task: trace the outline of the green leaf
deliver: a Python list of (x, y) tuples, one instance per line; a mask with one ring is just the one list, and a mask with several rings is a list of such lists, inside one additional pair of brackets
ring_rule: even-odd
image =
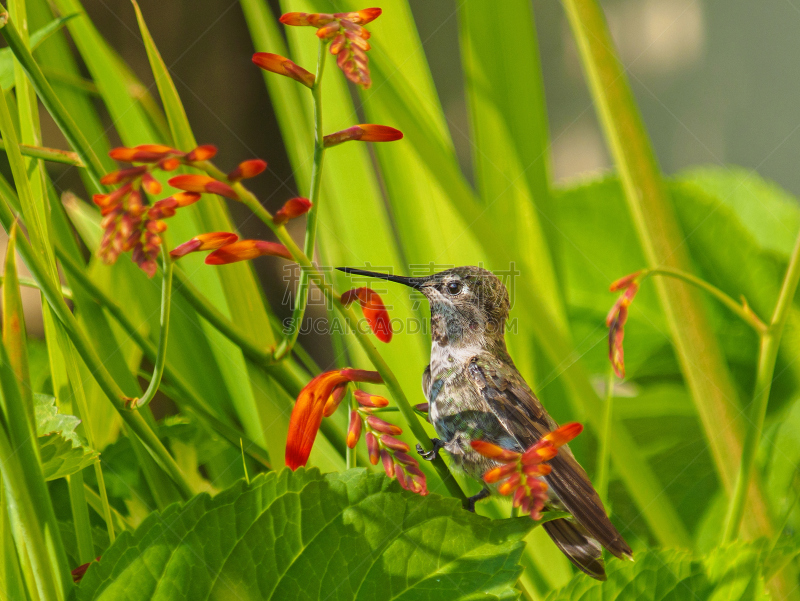
[(524, 545), (520, 540), (535, 524), (526, 518), (492, 521), (464, 511), (457, 500), (430, 495), (426, 499), (401, 490), (397, 483), (359, 468), (340, 474), (321, 475), (319, 471), (302, 469), (258, 476), (250, 485), (241, 482), (213, 498), (201, 493), (183, 506), (175, 505), (160, 514), (150, 515), (132, 535), (124, 534), (105, 553), (100, 562), (90, 567), (78, 590), (77, 600), (102, 600), (175, 599), (175, 594), (195, 600), (231, 598), (244, 599), (422, 599), (514, 599), (519, 594), (513, 587), (521, 571), (517, 564)]
[(42, 394), (34, 394), (35, 405), (36, 429), (43, 474), (46, 480), (52, 480), (70, 475), (96, 462), (100, 454), (89, 448), (86, 443), (75, 430), (80, 421), (77, 417), (59, 413), (55, 403), (55, 397)]
[(607, 566), (608, 580), (604, 583), (589, 579), (579, 574), (565, 587), (550, 594), (546, 601), (621, 601), (625, 600), (650, 601), (676, 601), (690, 599), (709, 601), (765, 601), (771, 598), (765, 591), (765, 585), (762, 571), (767, 554), (768, 546), (763, 538), (756, 541), (738, 542), (724, 548), (717, 549), (704, 558), (696, 559), (684, 551), (655, 549), (638, 553), (633, 563), (614, 561)]
[[(7, 90), (13, 87), (15, 83), (14, 66), (14, 59), (12, 51), (8, 48), (0, 49), (0, 89)], [(79, 15), (77, 12), (54, 20), (49, 23), (35, 32), (30, 37), (30, 46), (32, 52), (43, 42), (53, 34), (64, 26), (66, 22)]]

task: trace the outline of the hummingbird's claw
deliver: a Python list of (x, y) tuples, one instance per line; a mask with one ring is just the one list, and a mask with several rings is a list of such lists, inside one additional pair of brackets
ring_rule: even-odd
[(438, 438), (434, 438), (430, 440), (433, 444), (433, 449), (429, 451), (425, 451), (419, 443), (416, 446), (417, 453), (426, 461), (432, 461), (439, 457), (439, 450), (444, 447), (444, 443)]
[(474, 513), (475, 511), (475, 506), (476, 502), (488, 497), (491, 494), (489, 488), (483, 488), (480, 492), (466, 499), (467, 510)]

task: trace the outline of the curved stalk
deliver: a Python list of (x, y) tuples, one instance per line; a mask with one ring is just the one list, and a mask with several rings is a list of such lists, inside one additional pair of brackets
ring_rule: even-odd
[(740, 467), (726, 517), (722, 541), (724, 545), (736, 539), (741, 524), (756, 458), (757, 448), (760, 442), (782, 333), (800, 278), (800, 234), (798, 236), (770, 323), (761, 338), (754, 396), (749, 417), (747, 430), (743, 446)]
[(131, 402), (131, 409), (138, 409), (149, 404), (155, 396), (160, 385), (166, 363), (167, 342), (168, 338), (171, 303), (173, 267), (173, 261), (169, 254), (166, 244), (162, 242), (162, 287), (160, 317), (159, 344), (157, 350), (152, 377), (147, 389), (142, 397)]
[(606, 389), (602, 435), (598, 457), (598, 465), (597, 472), (596, 489), (603, 503), (606, 504), (608, 499), (608, 486), (610, 467), (611, 424), (613, 423), (613, 408), (615, 375), (613, 369), (609, 369), (608, 376), (606, 380)]
[[(75, 152), (45, 147), (34, 146), (25, 144), (19, 144), (18, 146), (21, 154), (28, 157), (41, 159), (47, 161), (61, 163), (78, 167), (85, 168), (84, 164)], [(0, 139), (0, 149), (6, 150), (5, 141)]]
[(665, 267), (657, 267), (659, 268), (648, 269), (643, 272), (642, 280), (653, 275), (664, 275), (678, 279), (700, 288), (712, 295), (736, 315), (749, 325), (761, 335), (767, 331), (767, 326), (752, 310), (747, 303), (742, 304), (738, 303), (724, 292), (706, 281), (690, 273), (678, 269)]
[[(314, 84), (311, 89), (314, 108), (314, 132), (315, 140), (309, 199), (311, 203), (311, 207), (307, 215), (306, 234), (304, 245), (304, 252), (308, 258), (313, 258), (316, 238), (323, 162), (325, 149), (324, 142), (324, 133), (322, 127), (322, 98), (321, 89), (322, 77), (324, 69), (327, 41), (320, 39), (318, 50), (318, 59)], [(291, 331), (281, 342), (274, 354), (275, 360), (280, 360), (288, 354), (296, 342), (300, 331), (307, 303), (310, 283), (307, 272), (301, 270), (292, 318)]]

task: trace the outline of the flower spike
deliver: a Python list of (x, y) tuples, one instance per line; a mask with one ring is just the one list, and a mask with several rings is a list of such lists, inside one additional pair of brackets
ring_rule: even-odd
[(346, 306), (356, 300), (360, 303), (364, 316), (373, 332), (379, 340), (386, 343), (390, 342), (393, 334), (389, 315), (379, 295), (370, 288), (363, 287), (350, 290), (341, 295), (341, 302)]
[(264, 70), (288, 77), (295, 80), (309, 88), (313, 87), (315, 80), (315, 75), (301, 67), (292, 61), (279, 55), (263, 52), (256, 52), (252, 58), (252, 62)]
[(312, 204), (309, 199), (301, 197), (298, 197), (287, 200), (281, 209), (276, 212), (273, 217), (273, 222), (277, 225), (281, 225), (292, 219), (300, 216), (308, 212), (311, 208)]
[(334, 389), (338, 386), (347, 382), (382, 381), (379, 374), (362, 370), (343, 369), (323, 373), (317, 376), (306, 385), (300, 393), (291, 415), (285, 456), (286, 464), (293, 470), (306, 464), (323, 416), (324, 407)]
[(199, 235), (180, 245), (171, 251), (170, 255), (174, 260), (193, 252), (216, 249), (230, 244), (238, 240), (237, 234), (226, 232), (213, 232)]
[(388, 126), (372, 124), (361, 124), (324, 136), (323, 142), (326, 148), (334, 146), (348, 141), (383, 142), (395, 141), (403, 138), (403, 133), (396, 129)]
[(275, 256), (287, 259), (292, 261), (292, 256), (288, 250), (284, 245), (272, 242), (256, 240), (239, 240), (215, 250), (206, 257), (205, 263), (209, 265), (223, 265), (253, 259), (262, 256)]

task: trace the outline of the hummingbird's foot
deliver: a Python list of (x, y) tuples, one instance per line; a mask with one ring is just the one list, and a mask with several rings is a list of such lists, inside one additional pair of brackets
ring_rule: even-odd
[(438, 438), (434, 438), (430, 440), (433, 444), (433, 449), (430, 451), (425, 451), (420, 444), (417, 444), (416, 447), (417, 452), (421, 457), (427, 461), (432, 461), (439, 457), (439, 451), (444, 447), (444, 443)]
[(490, 490), (487, 488), (483, 488), (480, 492), (466, 499), (467, 510), (474, 513), (475, 511), (475, 506), (476, 502), (486, 498), (490, 496)]

